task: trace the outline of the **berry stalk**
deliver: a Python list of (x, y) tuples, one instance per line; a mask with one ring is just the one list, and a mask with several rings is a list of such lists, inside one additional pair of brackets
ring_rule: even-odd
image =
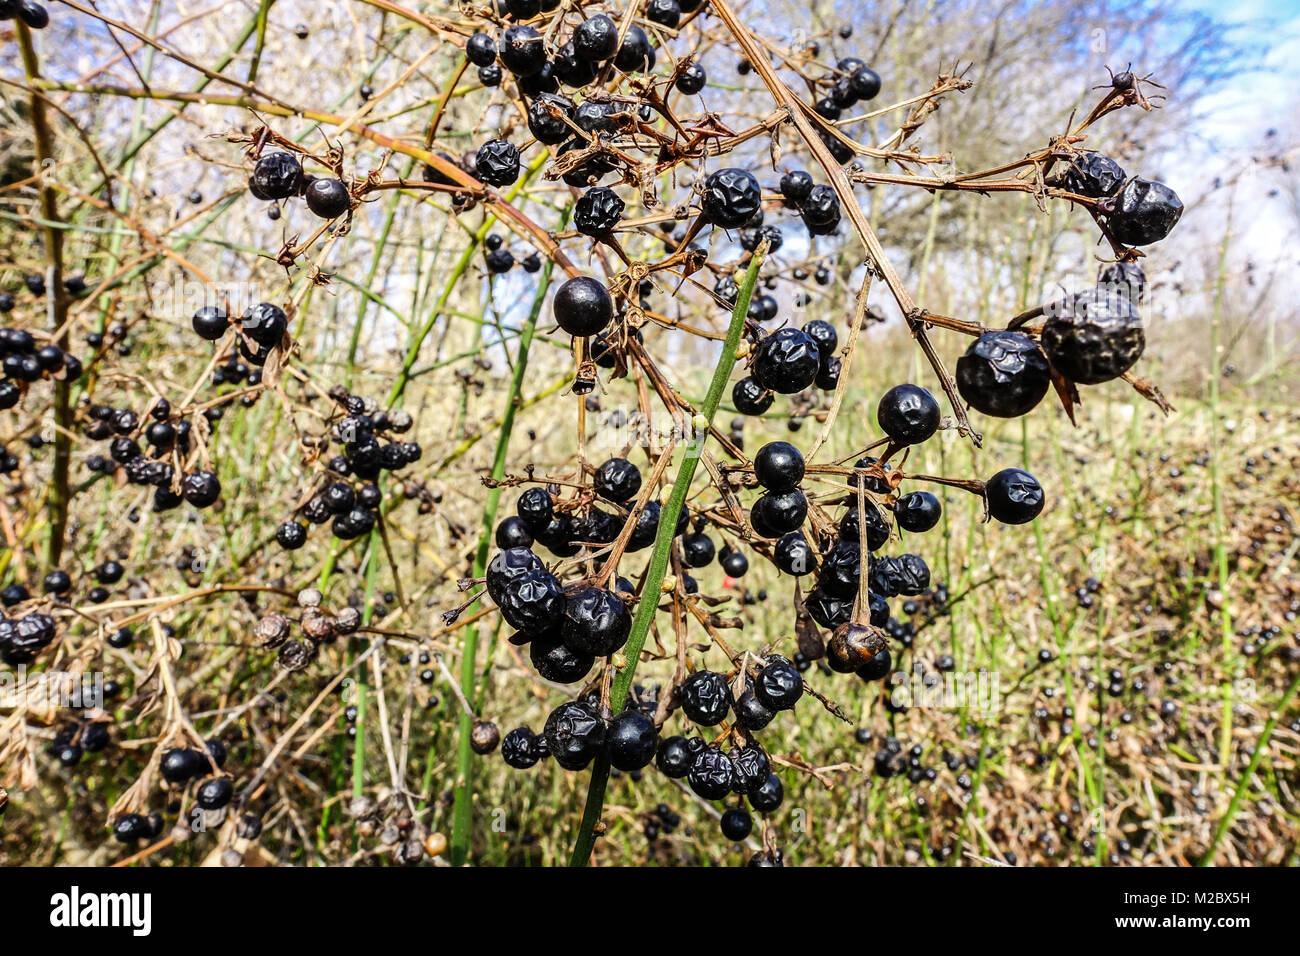
[[(653, 552), (647, 567), (638, 605), (624, 651), (628, 664), (611, 682), (610, 707), (614, 714), (621, 712), (632, 684), (641, 653), (658, 605), (657, 598), (667, 569), (678, 516), (683, 508), (713, 418), (734, 366), (752, 295), (767, 248), (765, 241), (751, 258), (739, 290), (722, 352), (700, 413), (709, 423), (700, 429), (700, 448), (687, 450), (660, 518)], [(609, 755), (602, 753), (594, 764), (579, 831), (572, 850), (569, 865), (579, 867), (588, 865), (595, 838), (595, 826), (601, 814), (610, 768)]]

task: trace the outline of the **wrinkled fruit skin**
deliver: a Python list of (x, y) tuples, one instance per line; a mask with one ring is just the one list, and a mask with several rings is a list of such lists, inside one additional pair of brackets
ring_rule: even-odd
[(610, 188), (597, 186), (587, 191), (575, 204), (574, 224), (578, 231), (589, 236), (599, 236), (608, 234), (621, 220), (625, 207), (623, 200)]
[(1011, 418), (1026, 414), (1040, 402), (1050, 388), (1050, 370), (1046, 357), (1036, 343), (1026, 335), (1013, 331), (993, 331), (981, 335), (958, 360), (956, 366), (956, 382), (962, 398), (972, 407), (984, 414), (996, 417)]
[(798, 670), (791, 661), (778, 655), (770, 655), (753, 686), (754, 695), (763, 705), (773, 711), (783, 711), (792, 709), (804, 693), (803, 679)]
[(504, 588), (499, 606), (505, 621), (517, 630), (536, 633), (546, 631), (557, 621), (564, 606), (564, 598), (559, 581), (551, 574), (543, 569), (528, 570), (515, 578)]
[(714, 726), (725, 719), (732, 706), (732, 693), (724, 676), (715, 672), (702, 670), (691, 673), (679, 688), (684, 714), (694, 722), (703, 726)]
[(533, 638), (529, 646), (530, 658), (534, 668), (543, 679), (562, 684), (572, 684), (584, 678), (594, 665), (594, 655), (576, 652), (556, 634), (544, 634)]
[(506, 140), (494, 139), (483, 144), (478, 150), (475, 157), (475, 169), (480, 179), (490, 185), (499, 187), (509, 185), (517, 181), (520, 171), (520, 156), (517, 148)]
[(631, 618), (626, 603), (611, 591), (585, 585), (569, 592), (565, 599), (561, 635), (566, 645), (578, 653), (605, 656), (614, 653), (625, 644), (630, 630)]
[(1022, 524), (1033, 520), (1043, 510), (1045, 499), (1042, 487), (1033, 476), (1019, 469), (1009, 468), (999, 472), (986, 482), (986, 491), (990, 515), (995, 519), (1006, 524)]
[(546, 63), (545, 47), (540, 33), (532, 27), (524, 25), (518, 25), (508, 28), (504, 33), (498, 53), (501, 63), (517, 77), (529, 77), (541, 72)]
[(274, 152), (262, 156), (255, 165), (250, 187), (258, 197), (275, 200), (283, 199), (296, 195), (300, 189), (302, 177), (302, 167), (296, 157), (286, 152)]
[(688, 784), (697, 795), (706, 800), (720, 800), (727, 796), (732, 790), (736, 778), (730, 758), (716, 747), (709, 747), (697, 753), (690, 767), (687, 777)]
[(543, 735), (550, 753), (561, 767), (567, 770), (580, 770), (587, 766), (605, 745), (606, 728), (597, 711), (592, 705), (582, 701), (570, 701), (559, 706), (547, 719)]
[(702, 207), (705, 217), (714, 225), (725, 229), (738, 228), (746, 224), (761, 207), (761, 190), (755, 177), (746, 170), (730, 167), (715, 171), (705, 181), (702, 199)]
[(611, 458), (602, 464), (596, 471), (593, 484), (597, 493), (606, 500), (618, 503), (627, 502), (636, 496), (642, 486), (642, 478), (640, 472), (633, 463), (623, 458)]
[(1124, 170), (1111, 158), (1094, 151), (1088, 151), (1083, 153), (1071, 163), (1063, 178), (1064, 188), (1070, 192), (1093, 199), (1098, 199), (1114, 195), (1120, 188), (1126, 177)]
[(792, 394), (802, 391), (813, 384), (820, 366), (821, 354), (817, 341), (804, 331), (785, 327), (765, 337), (755, 349), (751, 373), (755, 382), (764, 389), (783, 394)]
[(1136, 307), (1130, 298), (1106, 287), (1098, 287), (1055, 304), (1048, 310), (1050, 314), (1044, 325), (1041, 340), (1043, 350), (1055, 368), (1070, 380), (1083, 385), (1094, 385), (1115, 379), (1133, 367), (1144, 351), (1145, 335)]
[(529, 571), (542, 569), (542, 562), (531, 550), (522, 547), (505, 549), (492, 558), (486, 572), (486, 585), (490, 597), (499, 604), (502, 600), (507, 584)]
[(932, 436), (938, 428), (940, 421), (940, 409), (936, 399), (925, 389), (909, 383), (892, 387), (882, 396), (877, 409), (878, 422), (882, 430), (895, 442), (908, 445), (921, 443)]
[(1165, 238), (1181, 218), (1184, 206), (1176, 193), (1163, 184), (1138, 178), (1129, 182), (1115, 198), (1112, 210), (1107, 214), (1106, 223), (1113, 237), (1119, 242), (1129, 246), (1147, 245)]
[(756, 745), (750, 744), (743, 747), (735, 748), (728, 754), (733, 770), (733, 781), (732, 788), (735, 793), (744, 795), (756, 792), (765, 784), (771, 772), (769, 759), (764, 751)]

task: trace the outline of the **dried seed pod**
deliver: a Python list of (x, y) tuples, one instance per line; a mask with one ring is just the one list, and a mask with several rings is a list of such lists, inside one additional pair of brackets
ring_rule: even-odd
[(253, 635), (262, 647), (272, 649), (280, 647), (287, 639), (290, 632), (290, 623), (288, 619), (279, 613), (270, 613), (259, 619), (254, 627)]

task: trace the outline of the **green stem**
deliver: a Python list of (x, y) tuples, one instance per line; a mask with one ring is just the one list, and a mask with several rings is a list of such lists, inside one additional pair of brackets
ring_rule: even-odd
[(1204, 855), (1200, 858), (1197, 865), (1202, 867), (1212, 865), (1218, 846), (1230, 828), (1250, 780), (1257, 770), (1272, 734), (1281, 715), (1288, 712), (1292, 700), (1300, 687), (1300, 672), (1293, 679), (1262, 729), (1248, 765), (1243, 772), (1227, 808), (1219, 823), (1211, 843)]
[[(658, 597), (667, 569), (678, 516), (683, 508), (709, 431), (706, 423), (697, 423), (698, 445), (686, 449), (668, 499), (661, 512), (654, 548), (646, 573), (624, 653), (628, 665), (615, 676), (611, 686), (610, 708), (616, 714), (622, 710), (658, 605)], [(733, 368), (751, 297), (765, 252), (762, 247), (751, 260), (739, 292), (722, 352), (700, 414), (711, 423)], [(595, 762), (578, 835), (572, 850), (569, 865), (575, 867), (587, 866), (595, 841), (595, 826), (600, 817), (610, 769), (608, 758), (602, 754)]]
[[(473, 813), (471, 783), (473, 764), (471, 737), (475, 715), (462, 709), (459, 720), (457, 751), (457, 771), (453, 807), (453, 826), (450, 850), (452, 865), (459, 866), (465, 863), (470, 848)], [(522, 330), (518, 352), (500, 428), (491, 474), (498, 481), (504, 477), (508, 450), (528, 361), (528, 354), (553, 270), (553, 263), (547, 259), (529, 317)], [(486, 568), (501, 490), (499, 486), (489, 490), (483, 514), (482, 528), (471, 577), (482, 577)], [(477, 624), (467, 628), (462, 650), (460, 682), (463, 692), (472, 697), (474, 692), (478, 634)], [(477, 605), (466, 610), (471, 614)]]

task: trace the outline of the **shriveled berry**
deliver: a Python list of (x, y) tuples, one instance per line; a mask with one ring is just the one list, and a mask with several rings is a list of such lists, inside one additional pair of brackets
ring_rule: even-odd
[(597, 186), (588, 190), (575, 204), (574, 225), (579, 232), (589, 236), (606, 236), (621, 220), (625, 207), (623, 200), (609, 187)]
[(721, 800), (731, 792), (735, 779), (735, 774), (730, 758), (717, 747), (709, 746), (695, 755), (687, 775), (687, 782), (693, 792), (700, 797), (707, 800)]
[(1062, 184), (1067, 191), (1093, 199), (1099, 199), (1113, 195), (1120, 189), (1127, 175), (1116, 161), (1096, 151), (1086, 151), (1071, 161), (1062, 178)]
[(623, 458), (611, 458), (604, 462), (596, 471), (593, 482), (594, 489), (599, 496), (609, 501), (620, 503), (626, 502), (634, 498), (641, 489), (642, 477), (638, 468), (631, 462)]
[(482, 144), (475, 155), (475, 169), (479, 178), (490, 185), (501, 187), (514, 183), (518, 178), (520, 171), (520, 155), (518, 149), (508, 141), (501, 139), (494, 139)]
[(583, 21), (573, 32), (573, 54), (577, 59), (590, 63), (600, 63), (612, 58), (619, 50), (618, 27), (612, 18), (601, 12)]
[(910, 384), (902, 384), (889, 389), (881, 398), (877, 410), (877, 419), (882, 430), (896, 443), (907, 445), (923, 442), (934, 434), (940, 424), (940, 409), (938, 403), (926, 389)]
[(625, 602), (612, 591), (592, 586), (581, 586), (571, 590), (565, 595), (561, 628), (561, 635), (565, 643), (576, 651), (597, 656), (606, 656), (615, 652), (626, 643), (631, 624), (631, 617)]
[(749, 171), (733, 167), (716, 170), (705, 179), (702, 196), (702, 210), (704, 215), (713, 225), (726, 229), (743, 227), (761, 209), (761, 191), (757, 180)]
[(732, 694), (725, 677), (718, 673), (701, 669), (689, 675), (681, 684), (679, 691), (683, 711), (690, 720), (703, 726), (713, 726), (725, 719), (732, 706)]
[(534, 636), (529, 648), (531, 662), (541, 677), (546, 680), (562, 684), (570, 684), (580, 680), (587, 675), (594, 663), (594, 656), (576, 651), (564, 642), (557, 633)]
[(1033, 520), (1043, 509), (1045, 502), (1044, 492), (1038, 481), (1031, 475), (1021, 469), (1010, 468), (1000, 471), (987, 481), (985, 490), (990, 514), (993, 518), (1005, 524), (1022, 524)]
[(655, 759), (656, 767), (667, 776), (674, 779), (686, 777), (695, 758), (695, 752), (688, 744), (687, 738), (678, 735), (661, 739)]
[(499, 46), (498, 55), (501, 62), (515, 77), (527, 77), (539, 73), (546, 64), (546, 52), (542, 36), (535, 28), (525, 25), (513, 25), (506, 30)]
[(1056, 369), (1072, 381), (1086, 385), (1100, 384), (1123, 375), (1137, 362), (1145, 349), (1145, 334), (1135, 305), (1128, 296), (1107, 287), (1100, 286), (1047, 307), (1048, 318), (1044, 324), (1041, 341), (1043, 351)]
[(249, 188), (261, 199), (280, 200), (299, 194), (302, 178), (302, 167), (296, 156), (288, 152), (279, 151), (263, 154), (255, 164)]
[(987, 415), (1009, 418), (1026, 414), (1034, 408), (1046, 394), (1050, 386), (1050, 368), (1043, 352), (1031, 338), (1017, 331), (991, 331), (980, 336), (956, 363), (956, 382), (962, 398), (974, 408)]
[(816, 340), (801, 330), (785, 327), (763, 338), (755, 349), (751, 371), (754, 381), (764, 389), (784, 394), (792, 394), (808, 388), (816, 378), (820, 363), (821, 354)]
[(1178, 222), (1183, 212), (1183, 203), (1173, 190), (1161, 183), (1135, 178), (1125, 185), (1111, 203), (1105, 221), (1113, 237), (1119, 242), (1129, 246), (1147, 245), (1165, 238)]
[(606, 727), (595, 707), (583, 701), (570, 701), (562, 704), (549, 715), (545, 724), (544, 735), (549, 753), (562, 768), (569, 770), (580, 770), (596, 757), (604, 746), (606, 738)]
[(779, 655), (769, 655), (754, 684), (754, 692), (759, 701), (765, 706), (776, 712), (793, 709), (804, 692), (803, 680), (794, 664), (786, 658)]

